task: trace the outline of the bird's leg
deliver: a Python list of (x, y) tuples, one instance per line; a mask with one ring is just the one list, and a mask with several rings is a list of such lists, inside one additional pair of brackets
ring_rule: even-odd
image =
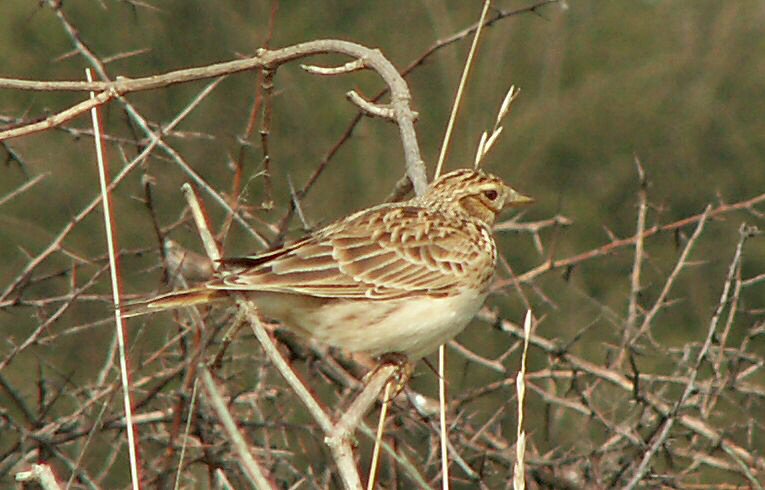
[(382, 366), (389, 365), (395, 366), (397, 368), (396, 377), (396, 384), (394, 388), (393, 393), (390, 399), (394, 399), (404, 388), (414, 372), (414, 364), (410, 362), (406, 355), (395, 352), (383, 354), (379, 359), (378, 365), (367, 377), (373, 376)]

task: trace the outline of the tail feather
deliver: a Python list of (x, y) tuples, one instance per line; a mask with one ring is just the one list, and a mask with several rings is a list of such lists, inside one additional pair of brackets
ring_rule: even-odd
[(128, 318), (162, 311), (201, 304), (204, 304), (223, 299), (227, 296), (225, 291), (211, 289), (201, 285), (200, 287), (167, 293), (148, 299), (129, 303), (123, 307), (123, 316)]

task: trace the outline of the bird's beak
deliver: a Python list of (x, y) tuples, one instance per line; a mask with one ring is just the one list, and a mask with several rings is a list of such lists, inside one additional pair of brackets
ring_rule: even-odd
[(536, 201), (532, 198), (524, 195), (511, 188), (508, 187), (508, 197), (505, 202), (504, 209), (525, 206), (533, 203)]

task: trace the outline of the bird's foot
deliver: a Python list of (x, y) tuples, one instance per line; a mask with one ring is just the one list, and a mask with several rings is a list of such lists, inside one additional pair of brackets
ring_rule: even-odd
[(410, 362), (406, 355), (394, 352), (384, 354), (379, 358), (377, 367), (366, 376), (370, 379), (378, 370), (384, 366), (392, 366), (396, 367), (394, 390), (389, 399), (394, 399), (404, 388), (414, 372), (414, 364)]

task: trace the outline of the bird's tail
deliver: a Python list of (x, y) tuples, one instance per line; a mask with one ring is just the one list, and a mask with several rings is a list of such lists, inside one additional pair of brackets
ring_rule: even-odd
[(167, 293), (155, 297), (126, 304), (122, 311), (124, 317), (133, 317), (166, 310), (201, 304), (209, 303), (223, 299), (227, 296), (225, 291), (211, 289), (204, 286)]

